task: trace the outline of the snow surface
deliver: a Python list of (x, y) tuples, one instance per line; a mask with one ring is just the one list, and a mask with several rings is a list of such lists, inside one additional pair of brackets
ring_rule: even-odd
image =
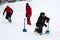
[[(32, 8), (32, 15), (31, 19), (32, 25), (31, 26), (27, 25), (27, 22), (26, 25), (27, 32), (25, 33), (22, 31), (24, 26), (25, 10), (25, 8), (27, 1), (21, 1), (13, 3), (7, 3), (3, 5), (0, 6), (0, 40), (60, 40), (60, 16), (59, 18), (60, 14), (60, 0), (32, 0), (32, 2), (28, 2)], [(40, 14), (41, 11), (42, 13), (42, 11), (46, 13), (46, 16), (50, 17), (50, 25), (49, 23), (50, 30), (50, 34), (48, 35), (42, 34), (44, 35), (38, 35), (40, 34), (34, 33), (35, 26), (36, 28), (35, 24)], [(14, 22), (10, 23), (4, 18), (6, 17), (2, 15), (5, 7), (7, 6), (5, 5), (9, 5), (14, 11), (13, 15), (12, 16), (12, 21)], [(44, 26), (43, 31), (44, 34), (46, 30), (46, 29)], [(5, 13), (5, 15), (6, 15), (6, 14)]]

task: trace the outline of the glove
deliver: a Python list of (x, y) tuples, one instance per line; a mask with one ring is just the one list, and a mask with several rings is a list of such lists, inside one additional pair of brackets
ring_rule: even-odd
[(4, 16), (4, 13), (3, 14)]
[(26, 16), (27, 18), (27, 13)]
[(45, 21), (48, 23), (49, 23), (49, 20)]
[(46, 22), (49, 23), (50, 19), (48, 18)]

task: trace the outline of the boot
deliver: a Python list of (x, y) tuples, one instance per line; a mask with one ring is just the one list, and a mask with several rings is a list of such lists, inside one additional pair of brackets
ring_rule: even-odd
[(10, 17), (9, 20), (10, 24), (12, 21)]

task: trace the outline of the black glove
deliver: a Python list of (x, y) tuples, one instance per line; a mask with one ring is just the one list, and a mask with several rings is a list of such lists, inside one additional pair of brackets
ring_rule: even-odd
[(27, 18), (27, 13), (26, 16)]
[(4, 16), (4, 13), (3, 14)]
[(49, 23), (49, 20), (45, 21), (48, 23)]

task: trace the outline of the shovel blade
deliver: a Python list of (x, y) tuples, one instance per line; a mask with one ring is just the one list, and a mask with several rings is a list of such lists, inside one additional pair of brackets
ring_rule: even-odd
[(45, 34), (50, 34), (50, 30), (46, 30)]
[(27, 29), (23, 29), (23, 32), (27, 32)]

